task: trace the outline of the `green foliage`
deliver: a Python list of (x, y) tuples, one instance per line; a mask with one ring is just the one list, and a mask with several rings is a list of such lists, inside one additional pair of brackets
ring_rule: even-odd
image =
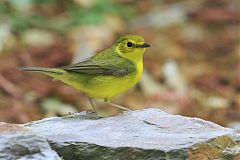
[(4, 2), (0, 2), (0, 14), (4, 14), (6, 11), (6, 6), (2, 4)]
[(57, 0), (30, 0), (33, 2), (31, 3), (38, 4), (53, 4), (57, 3)]
[[(61, 0), (27, 0), (21, 5), (26, 5), (26, 2), (32, 8), (28, 11), (19, 10), (19, 4), (16, 9), (16, 4), (14, 1), (0, 1), (0, 14), (1, 14), (0, 18), (10, 20), (11, 24), (12, 30), (17, 33), (21, 33), (25, 31), (31, 27), (41, 28), (55, 31), (59, 32), (63, 32), (72, 27), (79, 25), (95, 24), (104, 23), (104, 18), (106, 14), (111, 14), (111, 13), (119, 15), (120, 17), (127, 18), (131, 17), (133, 14), (132, 8), (123, 5), (118, 3), (114, 3), (113, 1), (109, 0), (96, 0), (93, 5), (89, 8), (81, 6), (77, 4), (72, 0), (67, 1)], [(54, 14), (50, 16), (44, 13), (44, 9), (40, 9), (44, 7), (50, 9)], [(38, 9), (35, 11), (36, 7)], [(18, 3), (22, 2), (17, 2)]]

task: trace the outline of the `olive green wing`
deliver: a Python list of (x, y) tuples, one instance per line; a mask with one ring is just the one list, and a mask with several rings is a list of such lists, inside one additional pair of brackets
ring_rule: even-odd
[(95, 75), (111, 75), (120, 77), (126, 75), (127, 75), (135, 71), (135, 67), (133, 63), (130, 61), (117, 55), (112, 55), (108, 56), (103, 56), (93, 57), (81, 62), (67, 66), (61, 67), (61, 69), (72, 72), (76, 72), (81, 73)]

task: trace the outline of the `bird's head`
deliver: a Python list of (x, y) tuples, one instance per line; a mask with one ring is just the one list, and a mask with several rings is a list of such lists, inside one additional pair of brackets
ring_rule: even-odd
[(115, 51), (117, 52), (119, 56), (123, 57), (130, 60), (134, 62), (137, 62), (141, 60), (145, 51), (146, 48), (150, 47), (150, 45), (146, 43), (145, 43), (144, 39), (140, 36), (136, 35), (126, 35), (121, 37), (120, 37), (116, 42), (114, 46)]

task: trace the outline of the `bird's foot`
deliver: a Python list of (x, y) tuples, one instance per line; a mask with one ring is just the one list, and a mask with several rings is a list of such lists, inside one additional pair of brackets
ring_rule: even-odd
[(98, 115), (96, 111), (92, 110), (87, 110), (86, 113), (86, 115)]
[(86, 111), (86, 115), (87, 117), (98, 118), (103, 118), (103, 116), (100, 116), (96, 111), (92, 110), (88, 110)]

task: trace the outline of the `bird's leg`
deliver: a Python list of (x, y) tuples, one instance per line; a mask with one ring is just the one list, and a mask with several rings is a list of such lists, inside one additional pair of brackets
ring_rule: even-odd
[(110, 102), (107, 102), (108, 104), (115, 107), (125, 111), (131, 111), (131, 110), (127, 108), (120, 105), (115, 104)]
[(120, 105), (115, 104), (110, 102), (109, 100), (105, 99), (104, 98), (105, 103), (106, 103), (112, 106), (120, 109), (126, 111), (131, 111), (131, 110), (127, 108)]
[(96, 110), (96, 106), (94, 102), (91, 97), (90, 97), (87, 95), (88, 98), (94, 112), (97, 113)]

